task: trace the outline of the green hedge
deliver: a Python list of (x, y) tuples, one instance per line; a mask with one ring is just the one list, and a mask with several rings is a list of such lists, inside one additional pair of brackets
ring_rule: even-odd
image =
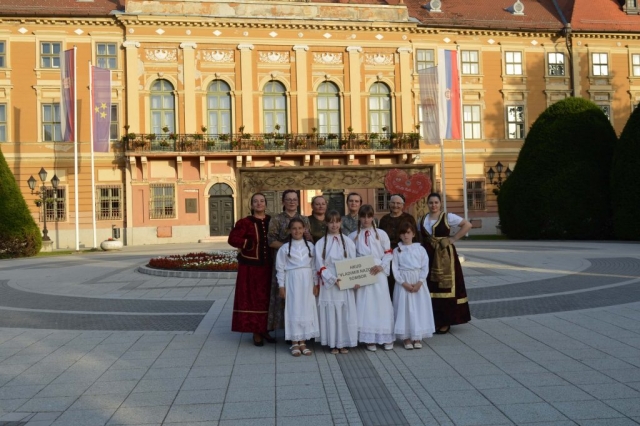
[(579, 98), (569, 98), (552, 105), (540, 115), (530, 129), (519, 155), (515, 169), (503, 185), (498, 196), (499, 214), (503, 233), (511, 238), (522, 239), (600, 239), (612, 237), (612, 220), (609, 190), (609, 177), (613, 151), (618, 139), (609, 121), (599, 107), (592, 102)]
[(0, 150), (0, 258), (8, 258), (34, 256), (40, 251), (42, 244), (41, 232), (31, 215), (14, 177), (10, 170), (2, 152)]
[(640, 108), (636, 108), (627, 122), (614, 152), (611, 173), (611, 194), (613, 210), (613, 225), (616, 238), (626, 240), (640, 240), (640, 190), (638, 186), (640, 182)]

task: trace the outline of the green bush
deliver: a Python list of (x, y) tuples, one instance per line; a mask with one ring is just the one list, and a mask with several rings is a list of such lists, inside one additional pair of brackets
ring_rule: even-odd
[(41, 232), (30, 213), (26, 203), (1, 151), (0, 152), (0, 258), (8, 258), (34, 256), (40, 251), (42, 244)]
[(511, 238), (522, 239), (600, 239), (612, 237), (612, 221), (609, 187), (610, 170), (613, 152), (617, 139), (611, 124), (599, 107), (592, 102), (579, 98), (569, 98), (552, 105), (540, 115), (530, 129), (519, 155), (515, 169), (502, 186), (498, 196), (499, 214), (503, 233)]
[(640, 181), (640, 108), (636, 108), (626, 124), (615, 150), (613, 157), (611, 175), (611, 193), (613, 212), (613, 227), (616, 238), (626, 240), (640, 240), (640, 192), (637, 185)]

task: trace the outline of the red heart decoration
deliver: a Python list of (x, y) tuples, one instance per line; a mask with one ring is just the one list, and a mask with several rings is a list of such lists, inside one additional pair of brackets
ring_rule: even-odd
[(391, 169), (385, 177), (385, 187), (389, 193), (394, 194), (399, 193), (405, 196), (405, 207), (407, 207), (426, 196), (431, 192), (432, 184), (430, 177), (426, 174), (422, 173), (416, 173), (409, 177), (405, 171), (398, 169)]

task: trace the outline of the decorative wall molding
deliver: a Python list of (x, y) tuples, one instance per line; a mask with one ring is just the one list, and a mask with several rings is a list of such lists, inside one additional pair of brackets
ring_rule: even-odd
[(128, 40), (130, 41), (124, 41), (121, 45), (125, 48), (138, 48), (140, 47), (140, 43), (137, 41), (132, 41)]
[(197, 44), (194, 42), (183, 42), (178, 46), (182, 49), (189, 48), (195, 49), (197, 48)]
[(234, 55), (232, 51), (213, 50), (209, 51), (202, 51), (203, 60), (207, 62), (230, 63), (234, 62)]
[(379, 54), (365, 54), (365, 63), (372, 65), (394, 65), (394, 54), (383, 54), (377, 53)]
[(294, 45), (292, 49), (295, 51), (302, 50), (307, 51), (309, 50), (309, 46), (305, 45)]
[(177, 49), (145, 49), (145, 56), (147, 60), (158, 62), (173, 62), (177, 60)]
[(289, 52), (275, 52), (259, 52), (259, 62), (268, 63), (289, 63)]
[(410, 47), (399, 47), (397, 50), (398, 53), (412, 53), (413, 49)]
[(362, 53), (363, 50), (362, 47), (356, 46), (348, 46), (346, 49), (347, 52), (352, 53)]
[(243, 50), (245, 49), (252, 50), (254, 49), (254, 45), (250, 44), (239, 44), (237, 47), (238, 50)]
[(332, 52), (325, 52), (321, 53), (313, 53), (313, 59), (314, 63), (321, 64), (342, 64), (343, 60), (343, 56), (342, 53)]

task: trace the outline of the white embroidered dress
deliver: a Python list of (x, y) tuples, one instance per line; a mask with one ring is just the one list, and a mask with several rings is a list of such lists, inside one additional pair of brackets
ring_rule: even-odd
[[(358, 320), (359, 342), (371, 344), (375, 343), (380, 344), (391, 343), (395, 340), (394, 335), (394, 314), (388, 287), (387, 277), (390, 273), (390, 265), (392, 258), (392, 253), (390, 247), (390, 241), (387, 233), (379, 229), (368, 228), (351, 233), (348, 237), (354, 241), (356, 248), (356, 257), (372, 255), (376, 265), (382, 266), (383, 272), (376, 275), (376, 283), (364, 286), (356, 291), (356, 307)], [(376, 239), (376, 230), (378, 235)]]
[[(429, 269), (429, 258), (425, 249), (417, 242), (406, 247), (401, 241), (398, 246), (393, 252), (392, 270), (396, 280), (393, 301), (395, 316), (395, 334), (399, 339), (417, 341), (427, 337), (431, 337), (435, 331), (435, 326), (432, 305), (429, 291), (426, 281)], [(407, 292), (401, 284), (406, 283), (410, 284), (423, 283), (418, 292), (414, 293)]]
[[(353, 289), (342, 290), (336, 285), (337, 275), (335, 262), (346, 259), (344, 247), (346, 247), (347, 258), (356, 258), (355, 244), (345, 236), (335, 236), (329, 235), (320, 239), (316, 244), (316, 269), (320, 286), (318, 304), (321, 344), (334, 348), (356, 347), (358, 339), (358, 327), (356, 310), (355, 293)], [(322, 254), (326, 240), (326, 246), (325, 259), (323, 260)]]
[(314, 258), (309, 256), (309, 252), (314, 255), (314, 247), (312, 243), (301, 240), (292, 240), (290, 252), (289, 249), (290, 243), (285, 243), (278, 251), (276, 259), (276, 274), (278, 285), (286, 288), (285, 309), (285, 340), (298, 341), (319, 337), (318, 316), (315, 298), (313, 292), (315, 269)]

